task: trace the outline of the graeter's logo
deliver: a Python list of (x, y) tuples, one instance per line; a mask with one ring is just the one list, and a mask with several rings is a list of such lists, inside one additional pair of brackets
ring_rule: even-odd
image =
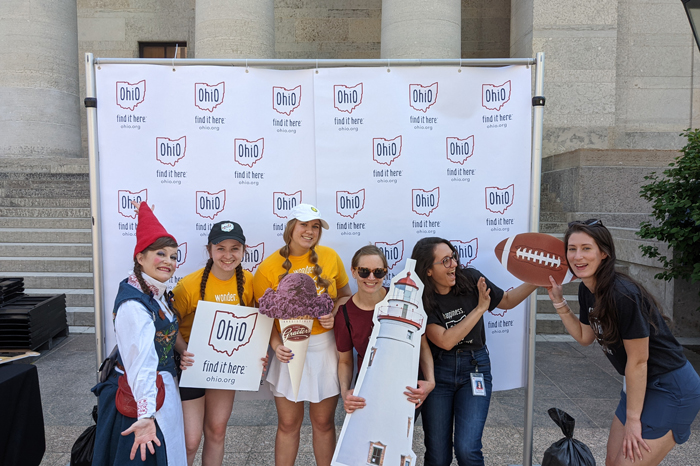
[(351, 87), (344, 85), (334, 85), (334, 106), (338, 111), (350, 113), (362, 103), (363, 93), (363, 83), (359, 83)]
[(488, 84), (482, 84), (482, 106), (487, 109), (498, 111), (510, 100), (511, 94), (511, 82), (510, 80), (500, 85)]
[(196, 191), (196, 212), (199, 216), (213, 220), (216, 216), (224, 210), (226, 199), (226, 191), (225, 189), (215, 193), (211, 193), (207, 191)]
[(264, 138), (260, 138), (252, 141), (247, 139), (237, 138), (234, 141), (234, 159), (238, 164), (252, 168), (255, 164), (263, 158), (264, 152)]
[(403, 260), (404, 250), (404, 240), (400, 240), (394, 243), (380, 242), (375, 242), (375, 246), (382, 250), (387, 260), (388, 264), (388, 268), (391, 269)]
[(348, 191), (336, 191), (336, 207), (337, 213), (343, 217), (349, 218), (353, 218), (364, 208), (365, 202), (365, 189), (360, 189), (359, 191), (352, 193)]
[(183, 136), (177, 139), (172, 139), (165, 137), (156, 137), (156, 159), (163, 164), (173, 166), (183, 158), (186, 156), (186, 136)]
[(494, 187), (485, 187), (485, 197), (486, 209), (493, 213), (504, 214), (507, 209), (513, 204), (514, 198), (514, 183), (504, 188)]
[(226, 354), (230, 357), (236, 351), (249, 343), (254, 332), (256, 325), (258, 313), (257, 312), (244, 316), (239, 317), (231, 312), (216, 310), (210, 334), (208, 345), (216, 352)]
[(293, 111), (298, 108), (301, 102), (302, 93), (301, 92), (301, 84), (291, 89), (288, 89), (283, 87), (273, 86), (273, 108), (276, 112), (290, 116)]
[(283, 192), (273, 192), (273, 212), (277, 217), (286, 219), (293, 208), (302, 202), (302, 191), (300, 190), (291, 194)]
[(425, 112), (436, 103), (438, 94), (438, 81), (428, 86), (424, 86), (420, 84), (409, 84), (409, 103), (412, 108), (419, 111)]
[(187, 256), (187, 241), (182, 243), (178, 245), (177, 257), (177, 261), (176, 268), (180, 268), (181, 266), (185, 264)]
[(474, 147), (474, 137), (473, 135), (463, 139), (455, 137), (446, 137), (446, 152), (447, 158), (450, 162), (457, 163), (461, 165), (470, 157), (473, 155)]
[(377, 163), (389, 166), (398, 158), (401, 156), (402, 146), (402, 136), (400, 135), (392, 139), (380, 138), (373, 138), (373, 158)]
[(132, 111), (141, 103), (144, 101), (146, 93), (146, 80), (142, 80), (134, 84), (124, 81), (116, 81), (116, 103), (120, 108)]
[(225, 84), (223, 81), (217, 84), (213, 85), (205, 83), (195, 83), (195, 106), (201, 110), (212, 112), (217, 107), (224, 101), (225, 89)]
[(436, 187), (429, 191), (421, 189), (412, 189), (412, 209), (416, 214), (423, 215), (427, 217), (431, 215), (434, 210), (439, 206), (440, 192), (439, 187)]
[(264, 258), (264, 242), (262, 242), (253, 246), (246, 245), (246, 249), (242, 263), (242, 267), (252, 273), (260, 264)]
[(478, 252), (478, 238), (474, 238), (466, 242), (459, 240), (450, 240), (450, 242), (456, 250), (459, 256), (461, 265), (464, 269), (465, 268), (470, 265), (474, 259), (476, 259)]
[(142, 201), (148, 203), (148, 192), (146, 188), (137, 192), (132, 192), (128, 190), (118, 190), (118, 211), (122, 216), (134, 219), (136, 219), (137, 215), (134, 206), (132, 205), (132, 201), (136, 202), (138, 206)]
[(283, 341), (294, 341), (296, 342), (305, 340), (309, 338), (311, 334), (309, 328), (303, 325), (293, 324), (288, 326), (284, 329), (282, 333)]

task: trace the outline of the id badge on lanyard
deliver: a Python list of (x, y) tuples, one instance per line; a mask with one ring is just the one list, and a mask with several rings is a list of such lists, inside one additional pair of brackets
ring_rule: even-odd
[(471, 382), (472, 388), (472, 392), (473, 396), (486, 396), (485, 384), (483, 374), (477, 372), (475, 373), (470, 373)]

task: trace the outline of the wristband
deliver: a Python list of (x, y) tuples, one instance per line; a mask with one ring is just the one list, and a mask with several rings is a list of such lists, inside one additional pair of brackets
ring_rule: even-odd
[(556, 309), (560, 309), (568, 305), (566, 299), (563, 299), (562, 302), (558, 303), (552, 303), (553, 307)]

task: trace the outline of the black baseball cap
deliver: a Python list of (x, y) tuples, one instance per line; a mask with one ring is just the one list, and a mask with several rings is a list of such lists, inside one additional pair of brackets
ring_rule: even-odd
[(238, 223), (230, 221), (223, 221), (213, 225), (208, 236), (208, 242), (212, 244), (217, 244), (227, 239), (232, 239), (237, 241), (243, 245), (247, 242), (242, 229)]

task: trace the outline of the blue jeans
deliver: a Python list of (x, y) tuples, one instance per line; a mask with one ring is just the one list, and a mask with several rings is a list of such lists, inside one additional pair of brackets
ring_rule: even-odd
[[(434, 359), (434, 367), (436, 386), (424, 402), (422, 414), (426, 450), (424, 462), (425, 466), (448, 466), (452, 463), (453, 431), (454, 424), (454, 447), (455, 455), (460, 466), (468, 466), (484, 465), (482, 450), (482, 435), (489, 408), (492, 390), (492, 380), (489, 355), (487, 347), (477, 350), (458, 350), (454, 353), (443, 352)], [(483, 374), (487, 396), (473, 396), (470, 374), (475, 372), (474, 360), (478, 363), (478, 372)]]

